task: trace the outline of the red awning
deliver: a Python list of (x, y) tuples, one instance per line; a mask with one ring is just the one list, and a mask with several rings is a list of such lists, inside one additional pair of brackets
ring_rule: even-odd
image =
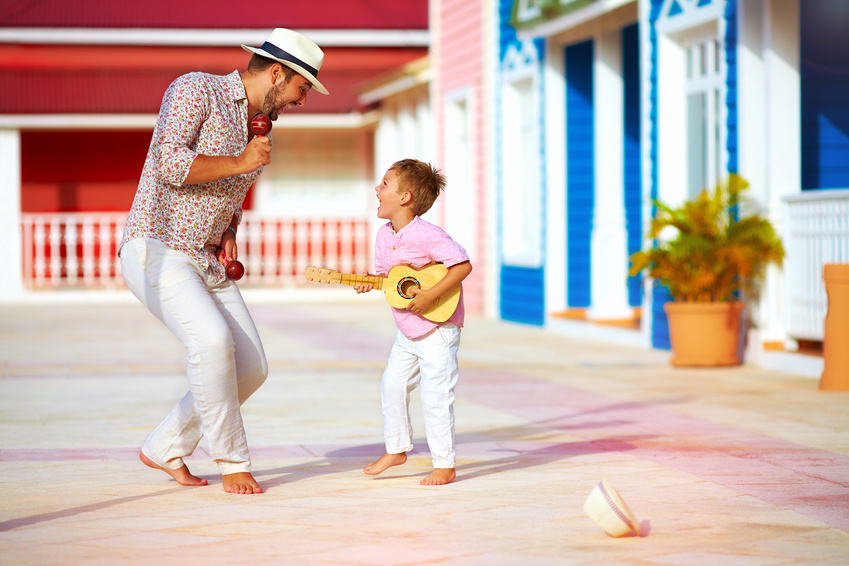
[(0, 5), (0, 27), (69, 27), (92, 28), (245, 29), (271, 29), (277, 27), (296, 29), (428, 29), (428, 0), (329, 0), (298, 2), (270, 2), (254, 5), (250, 9), (231, 0), (148, 0), (137, 2), (121, 2), (98, 0), (7, 0)]
[[(122, 47), (73, 46), (0, 46), (0, 114), (135, 114), (158, 113), (164, 91), (175, 78), (188, 72), (199, 71), (221, 74), (244, 69), (250, 55), (239, 48)], [(426, 54), (424, 48), (328, 48), (319, 77), (331, 93), (328, 97), (314, 92), (309, 96), (305, 107), (292, 113), (347, 113), (358, 109), (356, 87)]]

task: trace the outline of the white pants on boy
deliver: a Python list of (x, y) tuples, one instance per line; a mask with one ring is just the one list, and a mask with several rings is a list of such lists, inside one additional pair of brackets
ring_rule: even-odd
[(399, 454), (413, 449), (413, 434), (409, 410), (410, 392), (419, 385), (427, 440), (434, 468), (455, 468), (455, 442), (453, 404), (455, 397), (454, 390), (459, 378), (457, 355), (460, 338), (460, 328), (454, 324), (446, 323), (426, 335), (412, 340), (398, 332), (381, 383), (381, 393), (386, 449), (387, 454)]
[(186, 347), (188, 354), (188, 392), (145, 442), (142, 451), (153, 462), (166, 469), (179, 469), (195, 449), (202, 436), (206, 435), (211, 458), (217, 463), (221, 474), (251, 471), (251, 462), (239, 406), (265, 381), (268, 370), (265, 354), (255, 326), (237, 287), (232, 281), (218, 282), (186, 254), (169, 248), (156, 239), (135, 239), (126, 243), (121, 250), (122, 275), (131, 291)]

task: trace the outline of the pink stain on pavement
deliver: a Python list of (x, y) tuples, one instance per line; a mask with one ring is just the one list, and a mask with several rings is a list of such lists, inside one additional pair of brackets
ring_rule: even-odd
[(785, 509), (794, 511), (849, 532), (849, 456), (819, 450), (785, 440), (667, 411), (651, 403), (630, 402), (531, 377), (481, 370), (465, 370), (458, 394), (467, 399), (534, 422), (545, 422), (545, 427), (565, 430), (577, 437), (595, 439), (628, 437), (632, 448), (629, 453), (710, 481)]

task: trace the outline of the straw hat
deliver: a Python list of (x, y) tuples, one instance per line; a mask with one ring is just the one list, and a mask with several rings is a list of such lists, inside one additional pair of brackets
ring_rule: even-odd
[(301, 34), (285, 28), (276, 28), (262, 46), (258, 48), (249, 47), (243, 44), (240, 46), (245, 50), (279, 62), (293, 69), (307, 79), (312, 85), (315, 90), (325, 95), (329, 94), (328, 90), (318, 81), (317, 76), (324, 59), (324, 53), (314, 42)]
[(638, 535), (640, 534), (640, 525), (633, 513), (618, 493), (604, 476), (590, 493), (584, 505), (584, 512), (609, 535), (615, 537), (622, 536), (633, 531)]

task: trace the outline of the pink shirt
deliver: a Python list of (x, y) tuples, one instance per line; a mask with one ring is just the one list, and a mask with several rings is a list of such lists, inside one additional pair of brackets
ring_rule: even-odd
[[(448, 267), (470, 260), (463, 247), (454, 241), (443, 229), (416, 216), (410, 223), (398, 232), (394, 232), (390, 222), (380, 227), (376, 238), (375, 253), (375, 273), (386, 275), (392, 267), (402, 264), (408, 264), (414, 268), (418, 269), (434, 262), (441, 263)], [(405, 309), (393, 308), (393, 313), (398, 329), (409, 339), (421, 337), (442, 324), (430, 321)], [(456, 310), (447, 322), (463, 327), (464, 309), (462, 287), (460, 299)]]
[(247, 192), (262, 170), (201, 184), (183, 185), (194, 159), (200, 154), (210, 156), (239, 156), (248, 143), (246, 93), (239, 71), (224, 76), (201, 73), (190, 73), (175, 80), (166, 91), (138, 188), (125, 228), (122, 243), (138, 238), (150, 238), (159, 240), (172, 249), (186, 253), (205, 270), (210, 266), (220, 282), (225, 279), (224, 267), (217, 261), (215, 254), (224, 232), (230, 224), (234, 215), (241, 221), (241, 206)]

